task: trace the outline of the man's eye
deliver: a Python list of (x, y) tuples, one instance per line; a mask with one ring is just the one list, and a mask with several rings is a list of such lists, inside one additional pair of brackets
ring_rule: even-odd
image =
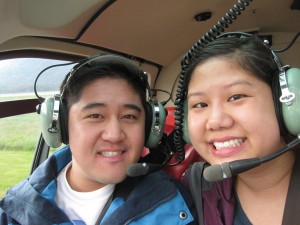
[(92, 114), (91, 113), (90, 118), (94, 118), (95, 119), (100, 118), (100, 114)]
[(247, 96), (243, 94), (236, 94), (232, 96), (229, 98), (229, 101), (233, 101), (238, 100)]
[(128, 119), (136, 119), (137, 117), (133, 115), (126, 115), (124, 116), (123, 117), (123, 118)]

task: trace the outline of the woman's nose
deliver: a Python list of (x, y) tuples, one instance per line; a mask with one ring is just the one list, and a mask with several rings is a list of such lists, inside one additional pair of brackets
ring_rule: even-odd
[(224, 109), (224, 107), (220, 105), (216, 105), (216, 106), (211, 107), (210, 115), (209, 115), (206, 126), (206, 129), (211, 130), (217, 130), (219, 129), (231, 127), (233, 123), (233, 120), (229, 112)]

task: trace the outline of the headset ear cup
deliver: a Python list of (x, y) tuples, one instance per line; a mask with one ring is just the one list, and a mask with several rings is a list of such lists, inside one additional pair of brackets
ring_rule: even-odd
[(280, 93), (279, 76), (278, 74), (275, 74), (273, 78), (272, 85), (272, 91), (274, 104), (275, 112), (279, 126), (280, 132), (282, 136), (283, 136), (286, 130), (285, 125), (283, 119), (282, 109), (282, 105), (279, 99), (280, 97)]
[(300, 69), (296, 68), (291, 68), (286, 71), (286, 76), (288, 87), (290, 91), (291, 92), (295, 94), (295, 98), (292, 101), (290, 105), (288, 105), (284, 103), (282, 105), (282, 113), (285, 126), (289, 132), (290, 133), (294, 135), (299, 135), (300, 133)]
[(41, 104), (40, 113), (41, 128), (43, 137), (45, 141), (50, 147), (54, 148), (58, 148), (62, 143), (61, 134), (61, 130), (60, 126), (59, 119), (58, 119), (56, 124), (57, 132), (50, 132), (50, 128), (53, 121), (53, 115), (55, 104), (58, 104), (53, 96), (45, 99), (45, 101)]
[(152, 103), (148, 103), (148, 112), (146, 112), (146, 123), (147, 124), (149, 120), (151, 127), (148, 128), (148, 133), (146, 130), (146, 134), (149, 133), (149, 134), (145, 139), (145, 146), (148, 148), (154, 148), (158, 145), (161, 140), (163, 135), (166, 118), (166, 111), (162, 104), (160, 103), (154, 103), (150, 102)]
[(187, 144), (191, 144), (191, 143), (188, 131), (188, 107), (187, 100), (185, 100), (184, 103), (184, 108), (183, 123), (183, 129), (182, 127), (183, 135), (183, 139)]

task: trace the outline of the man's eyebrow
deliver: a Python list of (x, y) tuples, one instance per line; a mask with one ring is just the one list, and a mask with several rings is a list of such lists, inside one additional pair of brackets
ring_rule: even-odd
[(132, 109), (140, 113), (141, 111), (142, 113), (142, 110), (138, 105), (134, 104), (124, 104), (124, 108)]
[[(105, 103), (97, 102), (87, 103), (83, 108), (82, 106), (82, 111), (85, 111), (90, 109), (97, 108), (105, 107), (107, 104)], [(142, 112), (142, 108), (137, 105), (133, 103), (127, 103), (129, 104), (124, 104), (123, 107), (128, 109), (132, 109), (138, 112)]]
[(83, 108), (82, 106), (82, 111), (84, 111), (90, 109), (96, 108), (103, 107), (107, 104), (104, 103), (94, 102), (93, 102), (86, 104)]

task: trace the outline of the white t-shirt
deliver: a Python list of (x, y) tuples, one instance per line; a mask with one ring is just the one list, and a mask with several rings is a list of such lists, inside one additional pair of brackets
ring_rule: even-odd
[(74, 224), (83, 225), (82, 221), (84, 221), (86, 225), (95, 225), (96, 222), (106, 203), (114, 191), (115, 185), (111, 184), (105, 186), (97, 190), (90, 192), (79, 192), (75, 191), (70, 187), (66, 178), (66, 171), (70, 168), (71, 164), (70, 162), (60, 173), (57, 179), (57, 193), (55, 198), (55, 202), (57, 203), (58, 207), (62, 209)]

